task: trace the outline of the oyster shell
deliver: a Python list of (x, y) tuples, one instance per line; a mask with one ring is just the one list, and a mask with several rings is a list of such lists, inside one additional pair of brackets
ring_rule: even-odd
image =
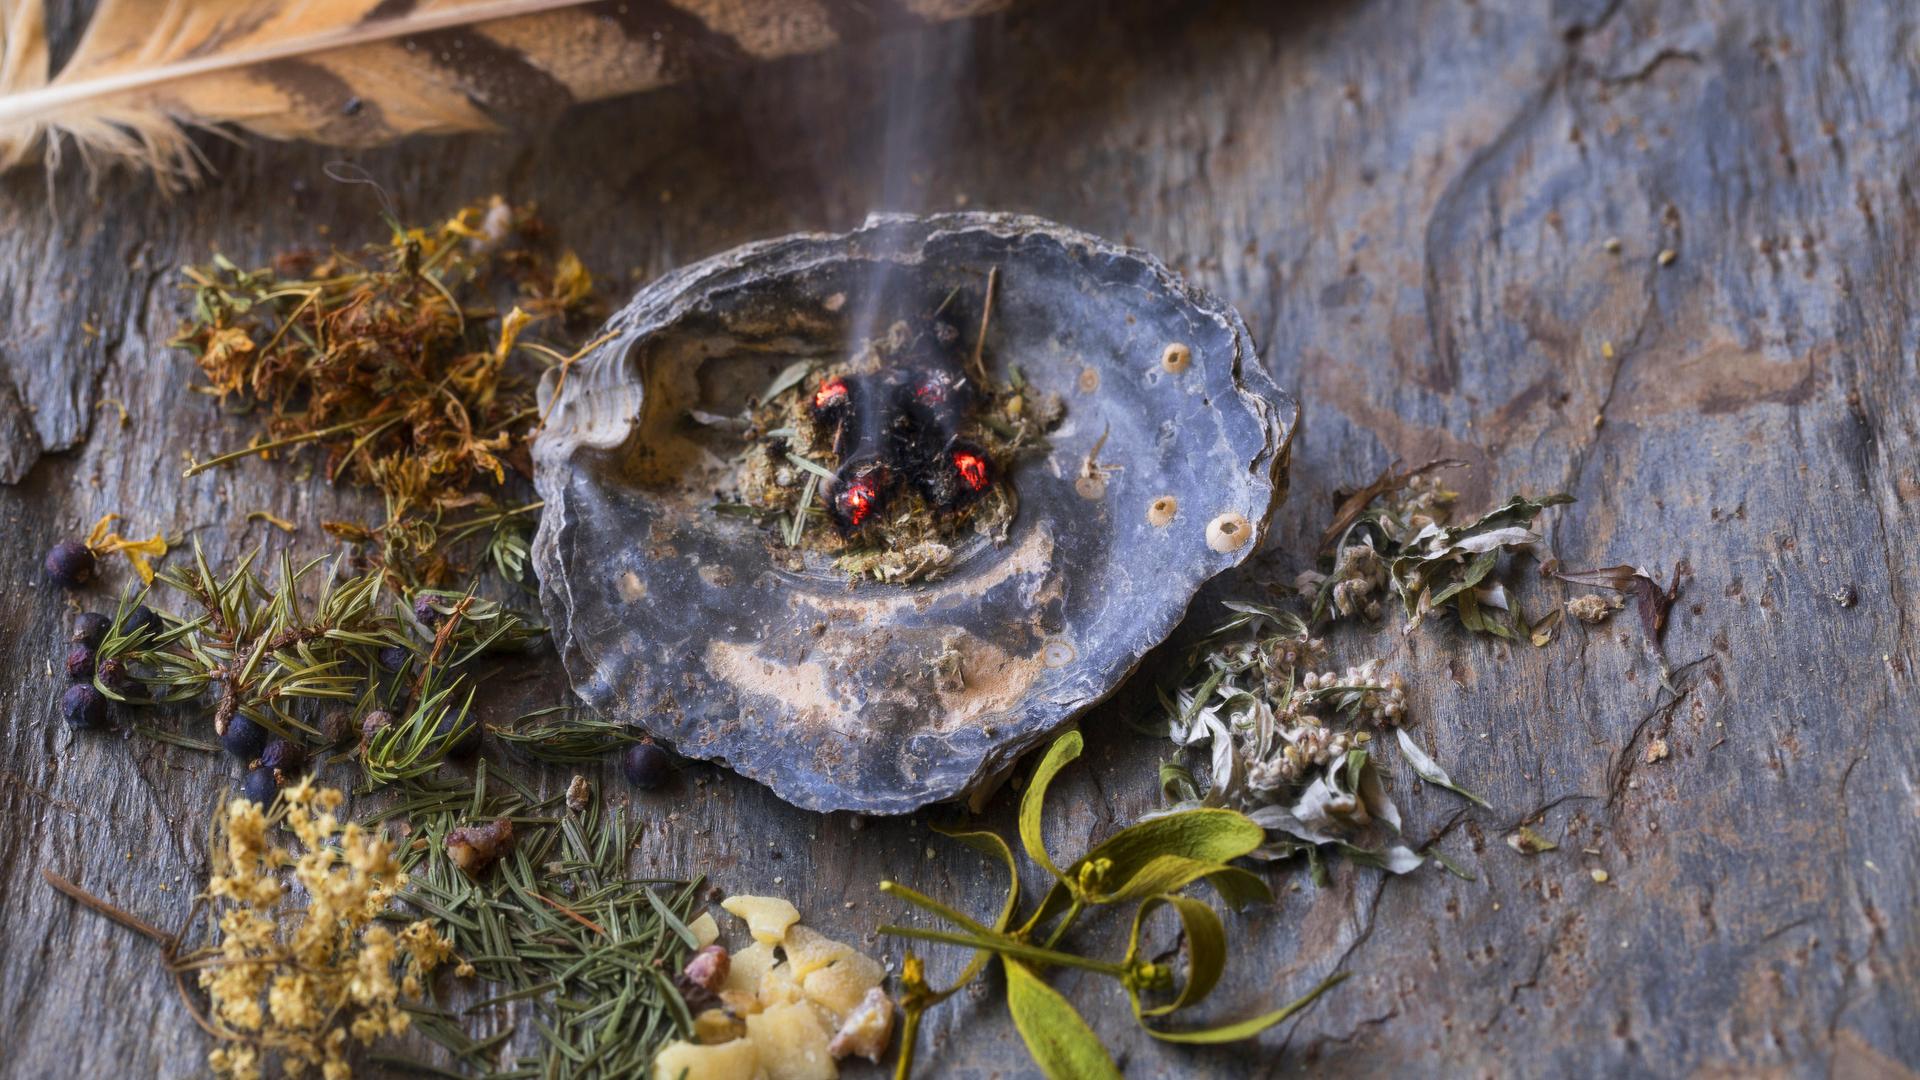
[[(544, 608), (575, 690), (595, 709), (645, 728), (688, 756), (721, 761), (803, 808), (892, 814), (990, 789), (1020, 755), (1105, 697), (1172, 631), (1202, 583), (1254, 553), (1283, 494), (1296, 407), (1260, 366), (1242, 320), (1221, 301), (1189, 287), (1154, 258), (1036, 218), (972, 213), (925, 217), (877, 216), (847, 235), (804, 234), (747, 245), (674, 272), (645, 287), (609, 324), (602, 345), (541, 388), (548, 421), (534, 448), (537, 484), (546, 504), (534, 550)], [(733, 413), (795, 357), (841, 358), (877, 306), (926, 312), (959, 289), (976, 307), (959, 322), (971, 343), (984, 279), (995, 266), (1000, 276), (986, 348), (993, 365), (1018, 365), (1030, 385), (1061, 394), (1066, 412), (1045, 453), (1020, 459), (1010, 473), (1020, 506), (1003, 543), (979, 535), (955, 542), (951, 569), (934, 581), (853, 584), (819, 560), (797, 568), (763, 525), (714, 514), (715, 491), (729, 484), (740, 436), (692, 416)]]

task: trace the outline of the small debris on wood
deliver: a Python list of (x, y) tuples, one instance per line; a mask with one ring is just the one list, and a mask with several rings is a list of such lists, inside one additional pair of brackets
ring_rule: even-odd
[(1598, 594), (1584, 594), (1569, 601), (1566, 606), (1567, 613), (1584, 623), (1595, 624), (1605, 621), (1615, 612), (1624, 608), (1624, 601)]
[(1557, 850), (1558, 844), (1546, 838), (1528, 826), (1522, 826), (1506, 838), (1506, 842), (1514, 851), (1527, 855), (1531, 855)]

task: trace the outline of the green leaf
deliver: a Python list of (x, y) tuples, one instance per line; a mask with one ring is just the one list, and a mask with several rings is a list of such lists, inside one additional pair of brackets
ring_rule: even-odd
[(989, 831), (960, 831), (934, 826), (933, 831), (967, 845), (982, 853), (999, 859), (1008, 871), (1009, 877), (1008, 891), (1001, 910), (991, 927), (997, 931), (1004, 931), (1017, 906), (1019, 891), (1018, 869), (1011, 849), (1004, 839), (996, 833)]
[(1154, 857), (1127, 880), (1119, 890), (1089, 896), (1089, 901), (1097, 903), (1112, 903), (1176, 892), (1194, 881), (1205, 878), (1229, 905), (1237, 909), (1253, 902), (1271, 903), (1273, 895), (1264, 879), (1244, 869), (1182, 855), (1167, 854)]
[[(998, 859), (1005, 865), (1009, 875), (1008, 890), (1000, 912), (991, 927), (995, 931), (1004, 932), (1017, 907), (1019, 892), (1018, 868), (1010, 848), (1004, 839), (991, 831), (952, 831), (936, 826), (933, 830)], [(980, 974), (993, 957), (991, 952), (977, 949), (972, 958), (957, 978), (946, 990), (933, 992), (931, 1004), (943, 1000), (964, 987)]]
[(1471, 882), (1477, 881), (1477, 876), (1469, 870), (1448, 856), (1436, 846), (1431, 845), (1420, 853), (1426, 857), (1432, 858), (1453, 875), (1463, 880)]
[(1043, 816), (1046, 791), (1056, 774), (1069, 763), (1078, 757), (1083, 747), (1083, 738), (1077, 730), (1068, 730), (1054, 741), (1032, 775), (1023, 796), (1019, 816), (1019, 832), (1029, 858), (1072, 888), (1074, 879), (1059, 869), (1050, 858), (1045, 847)]
[(1012, 1018), (1037, 1066), (1049, 1080), (1120, 1080), (1121, 1074), (1102, 1044), (1071, 1004), (1019, 961), (1006, 961), (1008, 1007)]
[(1490, 808), (1488, 803), (1481, 797), (1456, 785), (1445, 770), (1414, 741), (1404, 728), (1395, 728), (1396, 734), (1401, 751), (1415, 772), (1421, 779), (1454, 792), (1481, 806)]
[(1052, 888), (1027, 924), (1027, 930), (1042, 925), (1069, 905), (1081, 868), (1099, 859), (1109, 863), (1101, 889), (1094, 903), (1127, 893), (1129, 882), (1155, 859), (1169, 854), (1207, 863), (1223, 864), (1253, 852), (1263, 841), (1265, 834), (1263, 827), (1237, 811), (1215, 808), (1201, 808), (1177, 812), (1135, 823), (1095, 847), (1063, 873), (1055, 871), (1063, 881)]
[(1217, 1044), (1247, 1039), (1274, 1025), (1287, 1019), (1309, 1005), (1330, 988), (1345, 979), (1348, 973), (1342, 972), (1329, 977), (1302, 997), (1277, 1010), (1246, 1020), (1213, 1028), (1178, 1032), (1159, 1030), (1143, 1025), (1144, 1030), (1158, 1040), (1186, 1044)]
[(1161, 906), (1172, 906), (1181, 920), (1188, 959), (1188, 976), (1173, 1001), (1156, 1007), (1142, 1008), (1138, 987), (1129, 983), (1128, 988), (1136, 1018), (1163, 1016), (1198, 1003), (1206, 997), (1217, 984), (1224, 970), (1227, 956), (1225, 928), (1211, 907), (1196, 898), (1167, 894), (1149, 897), (1137, 909), (1130, 934), (1127, 958), (1130, 967), (1137, 961), (1142, 929), (1148, 917)]
[(1376, 851), (1345, 842), (1339, 842), (1335, 846), (1353, 863), (1383, 869), (1397, 875), (1409, 873), (1423, 865), (1424, 859), (1405, 845), (1393, 844)]
[(781, 394), (803, 381), (814, 366), (814, 360), (802, 360), (791, 364), (778, 373), (762, 394), (759, 400), (763, 403), (771, 402)]
[(1451, 599), (1457, 594), (1475, 587), (1488, 575), (1497, 563), (1500, 553), (1499, 549), (1495, 548), (1478, 554), (1461, 577), (1433, 594), (1430, 602), (1435, 608)]

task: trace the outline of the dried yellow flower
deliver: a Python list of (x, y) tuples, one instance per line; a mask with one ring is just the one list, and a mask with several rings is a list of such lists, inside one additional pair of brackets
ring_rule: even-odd
[[(452, 943), (428, 921), (416, 921), (397, 931), (378, 920), (406, 880), (387, 838), (337, 817), (343, 794), (303, 780), (288, 787), (272, 815), (245, 798), (231, 801), (220, 820), (224, 843), (214, 845), (215, 863), (204, 897), (216, 915), (217, 943), (182, 959), (181, 967), (195, 968), (212, 1004), (209, 1027), (222, 1042), (207, 1057), (213, 1074), (231, 1080), (260, 1078), (270, 1058), (277, 1058), (281, 1074), (298, 1078), (317, 1068), (329, 1080), (349, 1078), (348, 1048), (407, 1030), (409, 1018), (398, 1002), (422, 991), (424, 975), (453, 957)], [(304, 850), (296, 852), (276, 845), (271, 829), (283, 825)], [(289, 868), (299, 888), (290, 888), (282, 876)]]

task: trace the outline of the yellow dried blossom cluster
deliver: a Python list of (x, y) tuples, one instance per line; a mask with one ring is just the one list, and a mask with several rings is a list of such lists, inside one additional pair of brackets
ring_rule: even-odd
[[(230, 801), (223, 820), (224, 846), (217, 845), (206, 897), (216, 914), (220, 941), (191, 960), (211, 1000), (211, 1027), (223, 1041), (208, 1057), (213, 1073), (236, 1080), (255, 1080), (275, 1055), (285, 1076), (300, 1077), (316, 1067), (327, 1080), (351, 1076), (347, 1055), (352, 1041), (364, 1044), (406, 1030), (409, 1019), (398, 1000), (422, 994), (422, 976), (452, 956), (452, 943), (428, 921), (416, 921), (397, 932), (377, 920), (406, 881), (386, 838), (337, 816), (344, 794), (303, 779), (287, 788), (273, 814), (245, 798)], [(300, 853), (276, 845), (269, 832), (281, 824), (299, 840)], [(282, 882), (288, 868), (297, 889)]]

